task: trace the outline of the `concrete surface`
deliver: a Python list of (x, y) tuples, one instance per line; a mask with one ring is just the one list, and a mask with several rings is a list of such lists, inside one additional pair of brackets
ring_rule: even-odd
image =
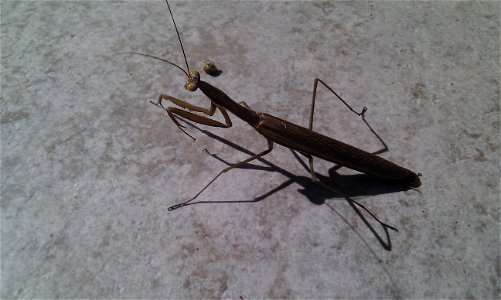
[[(500, 3), (496, 2), (173, 2), (172, 6), (192, 68), (199, 67), (204, 59), (212, 59), (223, 72), (218, 78), (203, 77), (239, 101), (244, 100), (252, 107), (306, 126), (308, 120), (313, 79), (320, 76), (357, 109), (368, 106), (367, 119), (391, 150), (380, 155), (424, 175), (420, 189), (407, 191), (340, 168), (337, 174), (330, 163), (316, 160), (316, 169), (324, 178), (356, 200), (384, 222), (400, 230), (387, 229), (391, 246), (382, 227), (366, 212), (357, 213), (347, 200), (310, 183), (307, 169), (288, 149), (278, 146), (264, 160), (224, 175), (197, 200), (227, 202), (191, 205), (169, 213), (167, 207), (190, 198), (222, 168), (267, 148), (265, 140), (235, 116), (232, 129), (187, 126), (187, 131), (198, 139), (194, 143), (148, 101), (166, 93), (208, 107), (208, 100), (199, 92), (192, 94), (183, 89), (184, 75), (173, 66), (145, 57), (123, 54), (129, 50), (161, 56), (183, 65), (182, 55), (164, 2), (36, 2), (2, 1), (1, 199), (1, 298), (342, 298), (500, 298), (500, 101), (499, 97), (500, 43)], [(323, 88), (319, 90), (315, 127), (318, 131), (373, 152), (382, 147), (363, 123)]]

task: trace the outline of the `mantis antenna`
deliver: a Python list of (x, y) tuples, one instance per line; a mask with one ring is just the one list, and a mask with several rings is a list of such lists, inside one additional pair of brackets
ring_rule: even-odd
[(166, 2), (170, 15), (176, 31), (177, 35), (182, 51), (187, 68), (188, 72), (189, 75), (190, 73), (190, 71), (186, 56), (185, 52), (180, 36), (179, 32), (170, 7), (168, 0), (166, 0)]

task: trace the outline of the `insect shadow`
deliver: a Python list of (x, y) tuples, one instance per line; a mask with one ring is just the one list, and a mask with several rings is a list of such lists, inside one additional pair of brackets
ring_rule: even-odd
[[(342, 166), (335, 166), (330, 169), (327, 176), (316, 173), (317, 176), (323, 184), (319, 184), (312, 181), (310, 177), (296, 175), (274, 164), (263, 158), (257, 158), (264, 166), (247, 163), (238, 168), (280, 173), (289, 178), (289, 179), (267, 192), (251, 200), (232, 200), (210, 201), (199, 201), (185, 204), (187, 205), (200, 204), (231, 203), (252, 203), (261, 201), (292, 184), (297, 182), (302, 188), (297, 191), (305, 196), (309, 201), (317, 205), (326, 204), (333, 212), (342, 217), (345, 222), (349, 222), (337, 212), (334, 207), (325, 201), (331, 199), (345, 200), (349, 203), (350, 207), (354, 210), (385, 250), (390, 251), (392, 248), (389, 229), (399, 232), (396, 228), (382, 222), (371, 212), (364, 206), (350, 197), (376, 195), (399, 192), (410, 189), (409, 187), (392, 181), (379, 178), (364, 174), (346, 175), (341, 175), (336, 171)], [(248, 155), (254, 155), (254, 153), (243, 147), (199, 127), (188, 121), (180, 120), (189, 126), (214, 139)], [(362, 211), (366, 212), (375, 220), (380, 224), (384, 232), (384, 238), (376, 231)], [(294, 156), (308, 173), (310, 169), (296, 151), (290, 150)], [(216, 154), (211, 153), (206, 149), (203, 150), (209, 155), (227, 165), (233, 165)], [(377, 154), (387, 151), (386, 145), (383, 141), (384, 149), (374, 152)], [(372, 129), (364, 118), (364, 120), (371, 130)], [(348, 223), (351, 228), (356, 231), (354, 227)], [(363, 237), (358, 233), (357, 234), (363, 239)]]

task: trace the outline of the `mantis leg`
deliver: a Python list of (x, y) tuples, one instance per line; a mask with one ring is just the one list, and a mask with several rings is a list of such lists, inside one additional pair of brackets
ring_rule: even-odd
[(313, 120), (315, 104), (317, 86), (319, 81), (323, 85), (330, 91), (354, 113), (359, 116), (361, 116), (364, 122), (370, 130), (378, 139), (383, 145), (384, 148), (373, 154), (379, 154), (389, 150), (386, 143), (382, 139), (374, 130), (369, 124), (365, 118), (365, 114), (367, 110), (367, 107), (364, 107), (360, 113), (356, 112), (345, 100), (338, 95), (335, 91), (319, 78), (314, 78), (314, 86), (312, 96), (312, 102), (310, 116), (309, 125), (309, 129), (313, 131)]
[(344, 104), (354, 113), (359, 116), (363, 117), (366, 111), (367, 111), (367, 107), (364, 107), (360, 113), (356, 112), (347, 102), (330, 87), (324, 82), (320, 79), (315, 77), (314, 82), (314, 86), (312, 96), (312, 105), (310, 114), (309, 129), (312, 130), (313, 120), (315, 102), (316, 96), (316, 92), (319, 81), (322, 84), (330, 91)]
[[(388, 229), (398, 231), (397, 229), (381, 221), (363, 205), (348, 197), (346, 197), (332, 187), (318, 179), (314, 172), (313, 163), (313, 155), (305, 154), (309, 161), (310, 172), (312, 181), (333, 192), (345, 198), (374, 234), (386, 250), (391, 250), (391, 242), (389, 238)], [(354, 113), (361, 117), (364, 122), (369, 128), (374, 135), (378, 138), (383, 145), (384, 149), (377, 151), (375, 155), (389, 150), (386, 144), (381, 138), (373, 129), (365, 119), (365, 113), (368, 107), (364, 107), (360, 113), (357, 112), (331, 88), (321, 80), (319, 78), (315, 78), (312, 99), (312, 103), (309, 124), (309, 129), (313, 131), (313, 120), (315, 103), (316, 93), (318, 82), (322, 83), (329, 90)], [(372, 216), (383, 228), (386, 234), (387, 242), (385, 243), (380, 236), (369, 224), (366, 218), (361, 213), (359, 209), (355, 205), (355, 204), (360, 207)]]
[(171, 211), (180, 207), (184, 206), (195, 199), (205, 190), (220, 176), (224, 173), (234, 168), (236, 168), (242, 165), (251, 161), (259, 158), (267, 154), (272, 151), (273, 147), (273, 143), (271, 140), (267, 139), (268, 145), (268, 149), (249, 158), (237, 163), (230, 166), (224, 169), (220, 172), (203, 188), (193, 197), (190, 199), (182, 203), (169, 207), (168, 210)]
[[(317, 87), (319, 82), (323, 85), (330, 91), (344, 104), (354, 113), (359, 116), (361, 116), (363, 120), (370, 129), (383, 144), (386, 149), (381, 152), (387, 151), (388, 148), (382, 139), (378, 136), (365, 119), (365, 112), (367, 111), (367, 107), (364, 107), (360, 113), (356, 111), (339, 95), (335, 91), (319, 78), (314, 78), (314, 84), (312, 96), (312, 100), (310, 116), (309, 123), (309, 129), (313, 131), (313, 123), (315, 104)], [(314, 172), (313, 163), (313, 156), (309, 155), (305, 155), (308, 157), (309, 163), (310, 172), (312, 181), (318, 182), (318, 178), (316, 176)]]
[(198, 123), (214, 127), (230, 128), (232, 125), (231, 121), (225, 109), (221, 108), (218, 108), (224, 117), (225, 123), (220, 122), (206, 117), (202, 116), (180, 109), (173, 107), (168, 107), (165, 111), (171, 119), (178, 127), (182, 131), (194, 140), (196, 139), (189, 134), (182, 128), (186, 127), (182, 125), (177, 121), (176, 117), (180, 117), (187, 120)]
[[(314, 84), (312, 96), (312, 102), (310, 116), (309, 125), (309, 129), (313, 131), (313, 122), (315, 103), (317, 87), (319, 82), (323, 85), (330, 91), (344, 104), (354, 113), (359, 116), (361, 116), (363, 121), (370, 130), (376, 137), (380, 141), (384, 148), (372, 153), (375, 154), (380, 154), (385, 152), (389, 150), (388, 146), (384, 141), (375, 131), (367, 121), (365, 117), (365, 114), (367, 110), (367, 107), (364, 107), (360, 113), (356, 111), (340, 96), (330, 87), (324, 82), (318, 78), (314, 78)], [(307, 158), (308, 156), (310, 172), (312, 181), (319, 182), (319, 181), (315, 174), (313, 164), (313, 156), (305, 154)]]
[(201, 112), (207, 115), (212, 116), (216, 110), (216, 106), (211, 102), (211, 105), (209, 109), (194, 105), (187, 102), (165, 94), (161, 94), (158, 99), (156, 103), (151, 101), (150, 102), (155, 105), (164, 108), (162, 104), (162, 100), (167, 100), (183, 108), (187, 109), (191, 111)]
[[(216, 127), (228, 128), (232, 126), (231, 120), (228, 114), (224, 108), (218, 107), (212, 102), (210, 108), (205, 108), (191, 104), (187, 102), (173, 97), (168, 95), (163, 94), (159, 96), (157, 103), (150, 101), (150, 102), (155, 105), (165, 110), (167, 114), (180, 130), (190, 137), (194, 140), (196, 139), (184, 130), (184, 126), (177, 121), (176, 117), (180, 117), (184, 119), (209, 126)], [(190, 112), (191, 111), (201, 112), (208, 116), (212, 116), (216, 110), (218, 109), (224, 117), (225, 123), (220, 122), (206, 117), (195, 114)], [(188, 110), (188, 111), (173, 107), (169, 107), (165, 108), (162, 104), (161, 100), (166, 100), (170, 101), (176, 105)]]

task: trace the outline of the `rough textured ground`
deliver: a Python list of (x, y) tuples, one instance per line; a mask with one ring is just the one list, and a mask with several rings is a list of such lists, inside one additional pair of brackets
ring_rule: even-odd
[[(208, 100), (199, 92), (192, 94), (183, 89), (185, 77), (179, 70), (162, 62), (122, 52), (134, 51), (162, 56), (183, 65), (182, 55), (164, 2), (37, 2), (1, 1), (1, 298), (151, 298), (370, 298), (500, 298), (500, 111), (499, 86), (500, 54), (500, 2), (243, 2), (173, 2), (172, 7), (182, 35), (191, 67), (199, 68), (203, 60), (211, 58), (223, 72), (218, 78), (203, 77), (239, 101), (244, 100), (252, 107), (306, 126), (308, 120), (313, 79), (321, 77), (357, 109), (368, 106), (367, 120), (391, 149), (381, 156), (423, 174), (421, 188), (408, 191), (340, 168), (337, 173), (332, 164), (316, 160), (316, 171), (333, 186), (367, 207), (376, 217), (400, 230), (389, 232), (391, 251), (382, 227), (364, 211), (368, 226), (346, 200), (310, 183), (308, 171), (289, 149), (279, 146), (262, 161), (222, 176), (198, 200), (237, 202), (196, 204), (168, 213), (167, 207), (191, 197), (222, 168), (267, 148), (265, 140), (234, 116), (232, 129), (186, 128), (198, 140), (194, 143), (155, 107), (147, 103), (163, 92), (208, 107)], [(324, 88), (319, 89), (315, 126), (318, 131), (373, 152), (382, 147), (359, 118), (350, 112)]]

